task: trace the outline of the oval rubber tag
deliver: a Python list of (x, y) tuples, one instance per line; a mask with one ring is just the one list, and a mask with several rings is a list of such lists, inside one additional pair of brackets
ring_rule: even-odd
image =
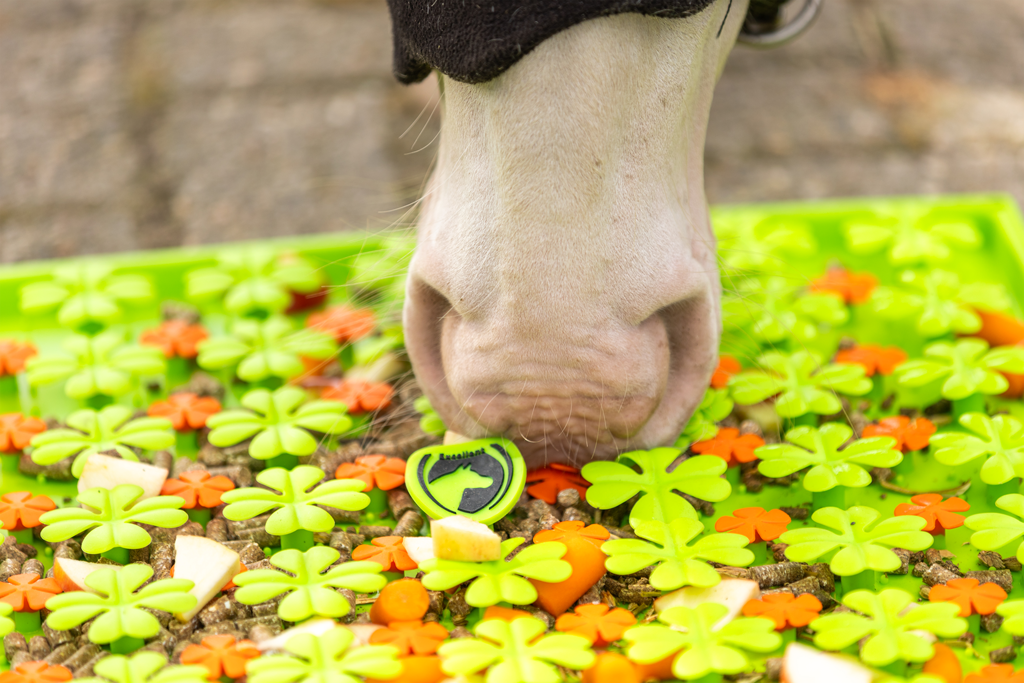
[(405, 480), (408, 491), (418, 506), (432, 518), (437, 519), (457, 514), (484, 524), (492, 524), (510, 512), (523, 492), (526, 476), (525, 463), (519, 451), (511, 441), (495, 438), (443, 446), (433, 446), (418, 450), (408, 459)]

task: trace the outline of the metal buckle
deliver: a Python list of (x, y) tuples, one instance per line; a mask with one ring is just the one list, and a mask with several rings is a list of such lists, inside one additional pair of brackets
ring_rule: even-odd
[(792, 20), (785, 24), (780, 26), (752, 21), (748, 14), (738, 37), (738, 42), (747, 45), (760, 48), (770, 48), (779, 46), (786, 43), (800, 35), (812, 24), (819, 13), (824, 0), (804, 0), (804, 5)]

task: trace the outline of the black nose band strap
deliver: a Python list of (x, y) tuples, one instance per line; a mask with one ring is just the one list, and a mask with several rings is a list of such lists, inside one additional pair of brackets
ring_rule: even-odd
[(547, 38), (584, 20), (629, 12), (668, 18), (683, 18), (703, 11), (716, 0), (388, 0), (392, 19), (394, 42), (394, 71), (397, 79), (407, 84), (423, 80), (434, 68), (453, 79), (469, 83), (482, 83), (497, 77)]

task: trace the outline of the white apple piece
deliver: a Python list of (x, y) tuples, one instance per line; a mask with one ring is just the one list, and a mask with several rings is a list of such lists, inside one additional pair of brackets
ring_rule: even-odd
[(174, 578), (191, 580), (195, 585), (189, 592), (197, 598), (197, 605), (190, 610), (177, 614), (178, 619), (183, 622), (188, 621), (210, 602), (239, 571), (239, 554), (213, 540), (198, 536), (179, 535), (175, 540), (175, 553)]
[(431, 533), (434, 555), (439, 559), (474, 562), (501, 560), (500, 537), (483, 524), (462, 516), (454, 515), (431, 521)]
[(429, 537), (405, 537), (403, 541), (403, 546), (410, 558), (418, 565), (425, 561), (435, 558), (434, 550), (433, 539)]
[(368, 623), (354, 623), (343, 626), (348, 629), (356, 636), (352, 646), (365, 646), (370, 644), (369, 640), (374, 632), (385, 627), (378, 624)]
[(454, 445), (464, 443), (474, 440), (466, 436), (448, 429), (443, 436), (443, 445)]
[(782, 666), (782, 679), (788, 683), (820, 683), (824, 681), (831, 683), (871, 683), (873, 676), (872, 671), (853, 659), (844, 656), (826, 653), (798, 643), (791, 643), (785, 650)]
[(729, 609), (728, 613), (714, 626), (714, 630), (718, 630), (740, 615), (743, 607), (748, 601), (759, 599), (761, 594), (758, 582), (746, 579), (731, 579), (725, 578), (717, 585), (709, 588), (687, 587), (670, 592), (656, 599), (654, 603), (655, 610), (660, 613), (672, 607), (682, 606), (693, 608), (705, 602), (712, 602), (724, 605)]
[(148, 499), (159, 495), (168, 475), (167, 470), (155, 466), (100, 454), (93, 454), (87, 459), (78, 482), (78, 491), (81, 493), (91, 488), (101, 487), (109, 490), (120, 484), (136, 484), (144, 489), (142, 499)]
[(322, 618), (309, 620), (299, 625), (283, 631), (275, 636), (257, 644), (258, 649), (262, 652), (277, 651), (284, 651), (286, 643), (293, 637), (300, 634), (311, 634), (315, 637), (321, 636), (339, 625), (331, 619)]
[(373, 382), (386, 382), (403, 373), (407, 367), (397, 354), (393, 352), (388, 352), (368, 365), (355, 367), (345, 373), (345, 377), (349, 379), (361, 379)]
[(56, 558), (53, 565), (54, 573), (54, 578), (63, 592), (84, 591), (94, 592), (85, 586), (85, 578), (99, 569), (111, 569), (118, 572), (123, 566), (116, 565), (93, 563), (65, 558)]

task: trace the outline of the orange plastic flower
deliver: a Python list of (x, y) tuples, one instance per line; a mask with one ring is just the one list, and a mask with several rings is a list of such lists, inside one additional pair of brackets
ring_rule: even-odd
[(158, 401), (149, 406), (147, 413), (151, 417), (164, 418), (170, 420), (175, 430), (180, 432), (204, 428), (208, 418), (221, 411), (222, 407), (219, 401), (212, 397), (201, 397), (192, 393), (176, 393), (170, 395), (166, 401)]
[(338, 344), (343, 344), (363, 338), (373, 332), (376, 325), (376, 320), (373, 311), (369, 309), (356, 309), (346, 306), (337, 306), (310, 315), (307, 320), (307, 326), (333, 335)]
[(759, 507), (750, 507), (734, 510), (735, 517), (723, 516), (716, 521), (715, 528), (717, 532), (731, 532), (746, 536), (750, 542), (775, 540), (787, 530), (787, 526), (791, 521), (791, 517), (781, 510), (775, 509), (768, 511)]
[(195, 358), (198, 353), (197, 345), (208, 338), (208, 333), (201, 325), (189, 323), (183, 320), (166, 320), (157, 328), (145, 331), (140, 335), (139, 342), (144, 345), (159, 347), (167, 358), (179, 357), (184, 358)]
[(969, 673), (964, 679), (963, 683), (1024, 683), (1024, 669), (1015, 672), (1012, 664), (990, 664), (975, 672)]
[(583, 521), (573, 520), (556, 523), (552, 529), (540, 531), (534, 535), (534, 543), (542, 543), (556, 541), (566, 543), (569, 539), (579, 537), (599, 548), (604, 542), (610, 538), (610, 534), (606, 528), (598, 524), (586, 525)]
[(738, 360), (728, 354), (724, 354), (719, 356), (718, 364), (711, 377), (710, 384), (711, 388), (720, 389), (725, 388), (732, 376), (740, 372), (742, 368)]
[(57, 665), (52, 666), (43, 661), (29, 661), (18, 664), (11, 670), (0, 673), (0, 683), (61, 683), (72, 680), (73, 676), (72, 672), (64, 666)]
[(0, 583), (0, 600), (12, 606), (17, 612), (36, 611), (41, 610), (49, 599), (62, 591), (56, 580), (52, 578), (41, 579), (37, 573), (27, 573), (11, 576), (6, 582)]
[(527, 473), (526, 484), (526, 490), (529, 495), (553, 505), (557, 502), (557, 496), (562, 490), (575, 489), (584, 498), (590, 483), (579, 474), (579, 470), (563, 464), (552, 464), (552, 465), (534, 470)]
[(941, 495), (936, 493), (929, 493), (913, 496), (910, 503), (902, 503), (897, 505), (894, 512), (895, 516), (908, 516), (913, 515), (921, 517), (926, 520), (926, 525), (923, 530), (936, 535), (944, 534), (946, 530), (958, 528), (964, 524), (965, 518), (961, 515), (956, 513), (969, 510), (970, 506), (967, 502), (957, 497), (952, 497), (944, 501)]
[(321, 395), (322, 399), (342, 402), (346, 405), (350, 414), (356, 415), (387, 410), (391, 405), (395, 391), (390, 384), (381, 382), (372, 382), (360, 379), (345, 379), (324, 389)]
[(865, 427), (862, 434), (864, 438), (880, 436), (889, 436), (895, 438), (897, 442), (896, 447), (905, 452), (921, 450), (929, 445), (931, 435), (935, 434), (936, 428), (931, 421), (923, 417), (916, 418), (912, 421), (908, 416), (898, 415), (881, 419), (877, 424), (870, 424)]
[(29, 445), (33, 437), (47, 429), (46, 423), (41, 419), (34, 417), (27, 417), (20, 413), (0, 414), (0, 452), (7, 453), (15, 453), (19, 452)]
[(399, 649), (399, 656), (434, 654), (443, 642), (450, 635), (447, 629), (437, 622), (425, 622), (417, 621), (393, 621), (387, 627), (374, 631), (369, 638), (369, 643), (376, 645), (391, 645)]
[(763, 596), (760, 600), (750, 600), (744, 606), (742, 612), (745, 616), (769, 618), (774, 622), (776, 630), (781, 631), (787, 628), (798, 628), (806, 626), (816, 619), (823, 607), (820, 601), (812, 595), (807, 593), (796, 596), (790, 593), (776, 593)]
[(366, 560), (376, 562), (382, 566), (384, 572), (392, 572), (413, 570), (418, 568), (417, 563), (413, 561), (406, 551), (403, 544), (404, 538), (399, 536), (387, 536), (371, 539), (371, 545), (361, 545), (352, 550), (352, 559), (359, 561)]
[(846, 364), (856, 364), (864, 367), (866, 376), (870, 377), (876, 374), (889, 375), (893, 373), (896, 367), (907, 360), (907, 353), (896, 347), (883, 347), (875, 345), (863, 345), (839, 351), (836, 355), (835, 362)]
[(34, 345), (28, 342), (24, 343), (12, 340), (0, 340), (0, 376), (7, 375), (16, 375), (24, 370), (26, 361), (37, 354), (37, 350)]
[(811, 292), (838, 294), (848, 304), (856, 304), (863, 303), (869, 299), (878, 282), (874, 275), (867, 273), (854, 273), (841, 268), (831, 268), (823, 276), (812, 281), (809, 288)]
[(969, 578), (959, 578), (950, 580), (943, 584), (934, 585), (929, 594), (929, 602), (948, 602), (957, 604), (960, 609), (959, 616), (968, 617), (974, 614), (986, 615), (994, 613), (999, 605), (1007, 598), (1007, 594), (1003, 588), (994, 583), (988, 583), (980, 584), (979, 579)]
[(494, 605), (485, 609), (483, 620), (494, 619), (500, 619), (506, 621), (511, 621), (515, 619), (534, 616), (529, 612), (499, 605)]
[(762, 438), (754, 434), (740, 434), (737, 428), (721, 428), (714, 438), (692, 444), (691, 448), (696, 453), (704, 455), (712, 455), (722, 458), (730, 466), (753, 461), (757, 458), (753, 450), (765, 444)]
[(573, 612), (559, 616), (555, 624), (556, 630), (587, 638), (596, 647), (604, 647), (613, 642), (621, 639), (626, 630), (636, 624), (636, 618), (630, 611), (623, 608), (611, 608), (607, 603), (595, 603), (591, 604), (578, 605)]
[(222, 502), (221, 497), (223, 493), (234, 489), (235, 485), (231, 479), (222, 475), (212, 476), (209, 472), (201, 470), (193, 470), (181, 473), (178, 479), (170, 479), (166, 480), (161, 490), (162, 495), (178, 496), (186, 500), (182, 508), (193, 509), (197, 507), (212, 508), (219, 506)]
[(384, 491), (393, 489), (403, 484), (405, 479), (406, 462), (399, 458), (389, 458), (383, 455), (372, 454), (358, 457), (354, 463), (342, 463), (336, 470), (335, 475), (337, 479), (357, 479), (365, 482), (364, 492), (370, 492), (375, 486)]
[(235, 680), (245, 675), (245, 667), (248, 661), (261, 655), (253, 641), (246, 640), (236, 641), (233, 635), (212, 635), (204, 638), (200, 644), (191, 644), (181, 653), (180, 660), (182, 664), (199, 665), (207, 667), (209, 680), (216, 681), (224, 675)]
[(48, 496), (42, 495), (33, 496), (32, 492), (26, 491), (18, 491), (5, 494), (0, 498), (0, 527), (9, 531), (18, 531), (35, 527), (40, 525), (40, 515), (56, 508), (55, 504)]

